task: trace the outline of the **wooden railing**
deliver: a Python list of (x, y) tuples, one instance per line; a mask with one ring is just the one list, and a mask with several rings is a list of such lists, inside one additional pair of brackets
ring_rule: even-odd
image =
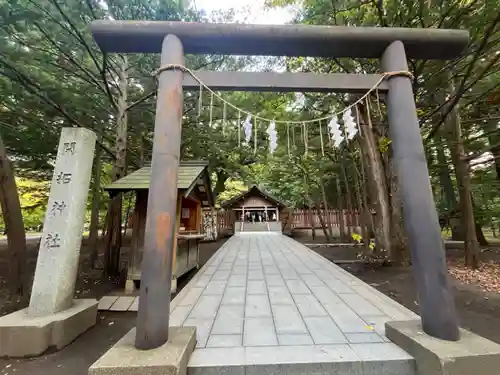
[[(360, 226), (360, 221), (359, 212), (355, 211), (339, 210), (322, 210), (321, 213), (323, 221), (325, 225), (340, 226), (341, 215), (343, 215), (344, 221), (344, 226)], [(311, 228), (313, 223), (315, 228), (321, 228), (321, 221), (316, 211), (314, 211), (312, 215), (308, 210), (302, 210), (298, 209), (291, 212), (291, 229), (307, 228)]]
[[(313, 213), (311, 222), (311, 213), (307, 210), (296, 209), (289, 213), (286, 212), (282, 213), (280, 219), (284, 226), (289, 229), (311, 229), (313, 223), (315, 228), (321, 228), (321, 221), (316, 210)], [(323, 222), (327, 225), (336, 226), (340, 226), (340, 221), (341, 215), (343, 215), (344, 221), (344, 228), (360, 226), (360, 221), (359, 212), (355, 211), (339, 210), (330, 210), (326, 211), (322, 210), (321, 213)], [(215, 227), (213, 231), (219, 236), (232, 233), (234, 229), (235, 217), (236, 217), (232, 211), (217, 210), (213, 212), (214, 218), (213, 223)], [(205, 232), (202, 227), (202, 232)]]

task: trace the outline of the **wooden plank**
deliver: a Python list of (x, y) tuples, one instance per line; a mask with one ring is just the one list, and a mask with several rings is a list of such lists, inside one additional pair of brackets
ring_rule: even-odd
[(127, 311), (130, 307), (134, 301), (136, 297), (124, 296), (120, 296), (116, 301), (109, 309), (109, 311)]
[[(207, 86), (213, 90), (220, 91), (248, 91), (271, 92), (331, 92), (354, 93), (364, 93), (370, 89), (382, 78), (382, 74), (367, 74), (363, 75), (335, 73), (331, 74), (299, 73), (282, 72), (284, 73), (268, 72), (245, 72), (227, 71), (223, 72), (215, 71), (195, 71), (194, 74)], [(184, 73), (183, 86), (185, 90), (199, 90), (199, 83), (188, 73)], [(383, 81), (379, 86), (379, 91), (384, 92), (388, 90), (387, 82)]]
[(109, 310), (110, 307), (115, 303), (118, 298), (118, 296), (103, 296), (99, 301), (98, 306), (98, 310), (105, 310), (103, 311)]

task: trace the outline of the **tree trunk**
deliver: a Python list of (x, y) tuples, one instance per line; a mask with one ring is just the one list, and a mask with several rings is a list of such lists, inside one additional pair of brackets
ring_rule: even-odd
[(321, 210), (319, 202), (318, 202), (314, 205), (316, 206), (316, 210), (321, 227), (327, 242), (330, 242), (330, 234), (329, 236), (327, 225), (322, 212), (326, 212), (323, 210), (324, 211)]
[(223, 170), (221, 170), (216, 173), (217, 177), (216, 183), (212, 193), (216, 199), (220, 193), (221, 194), (225, 189), (225, 184), (228, 179), (229, 179), (229, 175)]
[(336, 178), (337, 196), (338, 203), (339, 221), (338, 219), (339, 227), (339, 236), (341, 241), (345, 241), (345, 231), (344, 214), (342, 198), (342, 193), (341, 189), (340, 180), (337, 176)]
[(369, 239), (371, 240), (371, 237), (374, 236), (375, 231), (374, 228), (375, 228), (374, 219), (370, 209), (368, 191), (368, 183), (366, 178), (365, 167), (365, 159), (362, 152), (360, 156), (361, 174), (361, 178), (362, 184), (360, 183), (362, 189), (363, 197), (363, 203), (365, 216), (367, 221), (366, 222), (368, 234)]
[[(119, 71), (119, 95), (117, 103), (118, 108), (117, 115), (116, 146), (116, 158), (112, 172), (112, 181), (116, 181), (124, 176), (126, 172), (127, 127), (128, 126), (126, 109), (127, 105), (128, 74), (127, 71), (127, 58), (123, 56), (123, 62)], [(119, 276), (119, 262), (121, 246), (121, 236), (122, 194), (117, 194), (111, 200), (108, 207), (108, 232), (106, 238), (105, 271), (108, 276)]]
[[(453, 184), (450, 175), (450, 171), (448, 167), (448, 160), (445, 154), (443, 145), (436, 144), (437, 157), (439, 172), (439, 178), (443, 196), (446, 203), (447, 211), (447, 218), (452, 234), (452, 240), (459, 241), (463, 241), (464, 239), (463, 232), (460, 225), (460, 221), (457, 217), (457, 213), (456, 209), (457, 205), (457, 200)], [(442, 140), (441, 136), (438, 140)]]
[(330, 217), (329, 207), (327, 203), (326, 195), (323, 181), (321, 177), (319, 179), (319, 185), (321, 190), (323, 205), (324, 211), (326, 215), (326, 223), (328, 232), (328, 236), (329, 240), (333, 240), (332, 225)]
[(366, 124), (371, 124), (370, 116), (365, 112), (364, 107), (360, 107), (361, 111), (360, 122), (361, 136), (359, 138), (362, 154), (365, 161), (369, 191), (376, 208), (376, 214), (374, 227), (376, 247), (376, 252), (386, 252), (390, 253), (391, 239), (391, 221), (390, 206), (384, 168), (378, 147), (377, 139), (371, 127)]
[(11, 300), (15, 300), (19, 295), (23, 301), (27, 299), (29, 293), (28, 289), (26, 273), (27, 260), (26, 255), (26, 238), (21, 206), (18, 193), (12, 164), (9, 159), (0, 134), (0, 204), (2, 211), (5, 228), (7, 235), (7, 245), (9, 264), (9, 278), (8, 280)]
[(407, 234), (404, 227), (403, 212), (403, 208), (400, 190), (394, 162), (392, 155), (392, 150), (388, 150), (388, 158), (386, 167), (387, 177), (387, 183), (389, 187), (389, 194), (391, 213), (391, 243), (389, 255), (389, 258), (392, 263), (399, 266), (405, 266), (409, 264), (410, 260), (410, 254)]
[[(95, 269), (98, 256), (99, 221), (100, 205), (100, 190), (101, 170), (102, 166), (101, 161), (102, 151), (101, 147), (97, 147), (94, 162), (93, 180), (92, 189), (91, 218), (89, 232), (89, 247), (91, 250), (91, 267)], [(102, 142), (102, 128), (99, 135), (99, 142)]]
[[(458, 103), (453, 109), (446, 120), (445, 124), (448, 144), (451, 151), (453, 164), (454, 164), (460, 200), (461, 226), (464, 232), (465, 242), (465, 263), (467, 267), (478, 268), (479, 264), (479, 245), (476, 235), (476, 226), (474, 216), (471, 194), (471, 184), (469, 172), (469, 164), (465, 159), (465, 152), (462, 137)], [(454, 86), (452, 81), (449, 82), (449, 91), (454, 93)]]
[[(476, 238), (480, 246), (488, 246), (489, 244), (483, 232), (482, 227), (478, 220), (475, 217), (475, 222)], [(473, 211), (476, 206), (472, 193), (471, 194), (471, 200), (473, 209)]]
[(450, 171), (448, 167), (448, 161), (444, 151), (446, 149), (437, 143), (436, 143), (437, 160), (439, 165), (439, 177), (442, 190), (442, 195), (446, 203), (447, 210), (452, 211), (456, 207), (457, 201), (455, 192), (452, 181), (450, 175)]
[(346, 205), (348, 214), (347, 217), (347, 229), (349, 240), (350, 241), (352, 241), (352, 232), (356, 233), (355, 228), (355, 223), (353, 223), (353, 206), (352, 201), (351, 190), (349, 184), (349, 180), (348, 180), (344, 162), (342, 160), (341, 165), (341, 166), (344, 182), (345, 180), (346, 194)]
[(487, 123), (487, 128), (484, 130), (489, 132), (488, 139), (489, 144), (491, 148), (490, 152), (494, 158), (496, 175), (500, 181), (500, 146), (496, 146), (500, 143), (500, 136), (499, 131), (495, 131), (498, 125), (498, 120), (492, 120)]
[(358, 173), (358, 169), (355, 160), (352, 160), (353, 167), (351, 170), (355, 187), (355, 194), (357, 197), (361, 221), (361, 229), (364, 248), (366, 254), (370, 253), (370, 238), (368, 228), (367, 203), (364, 199), (363, 195), (361, 191), (359, 178)]

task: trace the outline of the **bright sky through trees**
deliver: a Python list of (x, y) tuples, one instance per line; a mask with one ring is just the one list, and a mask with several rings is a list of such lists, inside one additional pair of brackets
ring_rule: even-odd
[(265, 0), (191, 0), (191, 5), (198, 10), (205, 10), (208, 14), (217, 10), (227, 10), (234, 8), (236, 12), (235, 21), (248, 23), (261, 24), (283, 24), (290, 21), (293, 17), (294, 13), (293, 7), (281, 8), (265, 9)]

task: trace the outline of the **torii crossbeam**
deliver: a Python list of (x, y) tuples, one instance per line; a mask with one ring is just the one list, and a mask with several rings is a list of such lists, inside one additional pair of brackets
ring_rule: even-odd
[[(161, 53), (161, 64), (184, 64), (184, 54), (213, 54), (372, 58), (382, 59), (382, 72), (408, 71), (407, 59), (453, 59), (460, 55), (468, 43), (468, 32), (460, 30), (289, 25), (259, 25), (130, 21), (96, 21), (90, 26), (95, 39), (103, 51), (122, 53)], [(390, 134), (403, 204), (404, 224), (408, 234), (412, 260), (412, 267), (420, 303), (420, 311), (424, 332), (444, 340), (459, 340), (459, 332), (453, 296), (448, 283), (444, 249), (419, 128), (411, 82), (408, 76), (391, 76), (379, 89), (386, 91)], [(187, 88), (198, 87), (197, 83), (179, 70), (165, 70), (160, 73), (154, 134), (151, 183), (149, 194), (139, 307), (137, 322), (136, 347), (142, 349), (152, 349), (164, 344), (168, 338), (170, 292), (176, 209), (176, 179), (180, 155), (183, 86)], [(334, 75), (324, 77), (301, 73), (291, 74), (224, 72), (200, 72), (211, 88), (223, 90), (273, 91), (366, 92), (379, 79), (380, 75)]]

